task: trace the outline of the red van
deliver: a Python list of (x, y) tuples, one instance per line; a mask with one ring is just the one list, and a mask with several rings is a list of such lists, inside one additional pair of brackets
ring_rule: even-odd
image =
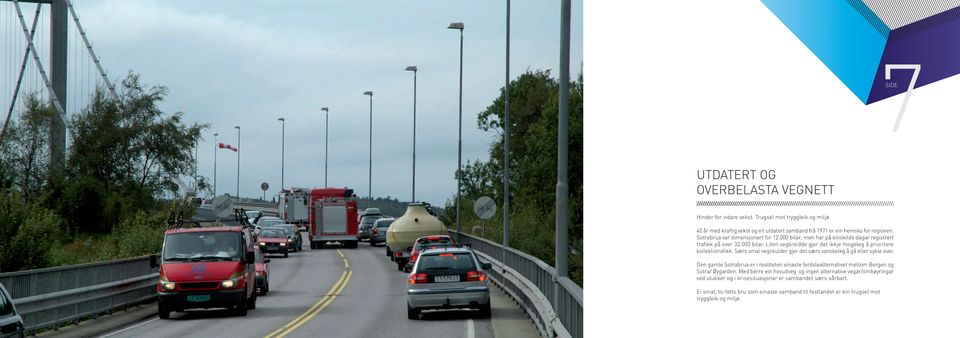
[(168, 319), (171, 311), (181, 312), (188, 309), (226, 308), (234, 310), (237, 315), (246, 316), (248, 309), (256, 308), (255, 243), (252, 239), (250, 228), (243, 225), (229, 226), (219, 222), (196, 222), (184, 223), (181, 219), (178, 223), (172, 224), (166, 232), (160, 262), (160, 277), (157, 285), (158, 297), (158, 314), (161, 319)]

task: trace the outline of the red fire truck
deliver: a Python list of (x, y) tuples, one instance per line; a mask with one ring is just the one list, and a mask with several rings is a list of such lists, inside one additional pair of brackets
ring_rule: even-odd
[(319, 188), (311, 190), (310, 195), (309, 233), (311, 249), (322, 249), (328, 242), (338, 242), (347, 248), (357, 248), (358, 242), (357, 201), (352, 189), (346, 188)]

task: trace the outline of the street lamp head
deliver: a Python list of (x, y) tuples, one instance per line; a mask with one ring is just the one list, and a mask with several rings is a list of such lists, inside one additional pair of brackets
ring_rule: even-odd
[(330, 110), (326, 107), (321, 108), (321, 110), (327, 112)]
[(464, 28), (464, 24), (461, 22), (455, 22), (449, 24), (448, 29), (457, 29), (462, 31)]
[(373, 96), (373, 92), (371, 91), (366, 91), (362, 94), (365, 95), (373, 97), (371, 96)]
[(216, 137), (220, 134), (216, 132), (214, 134), (215, 138)]
[(407, 71), (412, 71), (417, 72), (417, 66), (409, 66), (404, 69)]
[(240, 126), (234, 126), (234, 128), (239, 130), (240, 128)]
[(277, 120), (282, 122), (286, 120), (285, 119), (284, 117), (281, 117), (277, 119)]

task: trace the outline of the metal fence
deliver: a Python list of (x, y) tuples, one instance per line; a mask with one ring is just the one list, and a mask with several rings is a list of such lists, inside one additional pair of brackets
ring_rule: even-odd
[[(537, 258), (512, 248), (505, 248), (498, 243), (450, 230), (452, 236), (460, 236), (458, 242), (471, 245), (478, 253), (502, 268), (491, 271), (493, 279), (523, 305), (527, 311), (533, 318), (541, 332), (547, 336), (583, 338), (583, 289), (568, 278), (556, 278), (556, 269)], [(515, 278), (511, 275), (519, 275), (522, 279)]]
[(0, 281), (11, 294), (18, 311), (23, 318), (26, 331), (34, 331), (76, 321), (88, 317), (147, 301), (156, 296), (156, 281), (159, 276), (157, 269), (151, 267), (151, 255), (135, 258), (7, 273), (0, 273)]

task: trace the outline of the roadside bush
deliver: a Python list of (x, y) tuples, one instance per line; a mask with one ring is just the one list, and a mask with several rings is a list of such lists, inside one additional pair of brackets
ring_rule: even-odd
[(34, 206), (30, 216), (23, 220), (16, 234), (10, 242), (10, 247), (4, 255), (10, 255), (9, 269), (5, 266), (5, 270), (16, 270), (42, 268), (48, 266), (49, 259), (48, 255), (52, 247), (59, 245), (61, 220), (57, 214), (50, 210)]
[(65, 188), (58, 204), (58, 210), (60, 214), (64, 219), (71, 230), (76, 230), (80, 232), (109, 233), (111, 224), (104, 222), (104, 214), (105, 194), (102, 185), (94, 179), (87, 177), (81, 177), (69, 182)]
[(115, 258), (121, 258), (141, 256), (160, 252), (162, 246), (164, 229), (162, 221), (156, 217), (151, 217), (143, 212), (139, 212), (134, 215), (126, 219), (118, 225), (114, 227), (111, 237), (112, 241), (116, 244)]

